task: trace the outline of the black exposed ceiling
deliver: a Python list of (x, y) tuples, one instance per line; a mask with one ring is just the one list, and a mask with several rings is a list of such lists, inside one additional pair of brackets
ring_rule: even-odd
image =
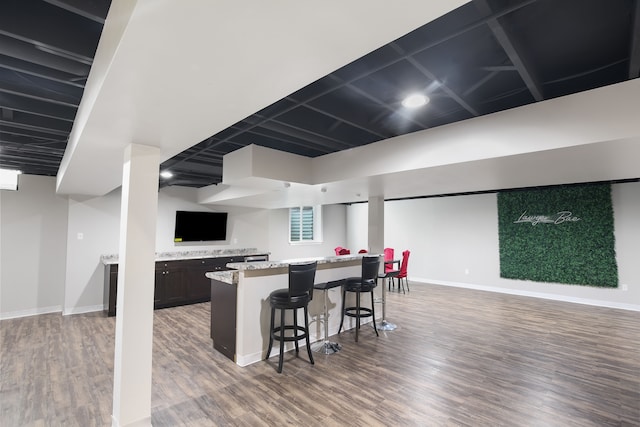
[[(636, 78), (640, 75), (640, 0), (475, 0), (343, 67), (164, 162), (160, 169), (170, 169), (175, 177), (161, 181), (161, 185), (205, 186), (221, 182), (223, 155), (249, 144), (254, 144), (312, 157), (360, 146), (384, 139)], [(53, 176), (57, 174), (111, 0), (1, 0), (0, 8), (0, 168), (19, 169), (28, 174)], [(401, 108), (400, 102), (405, 95), (416, 90), (427, 94), (431, 101), (427, 106), (412, 111)]]

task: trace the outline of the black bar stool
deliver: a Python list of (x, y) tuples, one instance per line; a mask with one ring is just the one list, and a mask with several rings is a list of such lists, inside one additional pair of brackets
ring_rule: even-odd
[(324, 310), (323, 317), (324, 335), (323, 342), (319, 344), (314, 344), (313, 351), (325, 354), (327, 355), (336, 353), (341, 350), (341, 345), (338, 343), (328, 341), (328, 322), (329, 318), (328, 307), (328, 290), (342, 285), (345, 280), (338, 280), (329, 282), (319, 283), (314, 285), (314, 290), (322, 290), (324, 294)]
[[(374, 288), (377, 286), (378, 273), (380, 264), (380, 256), (364, 256), (362, 259), (362, 268), (361, 277), (353, 277), (345, 280), (343, 288), (342, 313), (342, 317), (338, 334), (342, 329), (345, 316), (356, 317), (355, 341), (358, 342), (358, 331), (360, 327), (360, 318), (373, 317), (373, 325), (376, 335), (379, 337), (375, 320)], [(356, 306), (352, 307), (345, 307), (346, 296), (346, 292), (352, 292), (356, 294)], [(361, 293), (368, 292), (371, 296), (371, 308), (361, 306)]]
[[(284, 346), (284, 342), (294, 341), (297, 356), (299, 352), (298, 340), (306, 339), (307, 350), (311, 365), (314, 364), (309, 338), (308, 311), (308, 304), (312, 300), (317, 262), (301, 264), (289, 264), (289, 287), (272, 291), (269, 298), (271, 309), (270, 338), (265, 360), (269, 359), (274, 339), (278, 340), (280, 344), (278, 373), (282, 373)], [(293, 310), (293, 325), (285, 324), (285, 310)], [(297, 313), (299, 308), (304, 308), (304, 326), (298, 326)], [(280, 310), (280, 326), (274, 326), (276, 308)], [(287, 331), (292, 331), (293, 335), (285, 336)]]

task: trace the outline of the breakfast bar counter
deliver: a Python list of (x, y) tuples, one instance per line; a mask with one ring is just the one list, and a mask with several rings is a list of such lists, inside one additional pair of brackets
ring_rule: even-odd
[[(207, 272), (205, 276), (211, 279), (211, 336), (215, 348), (242, 367), (264, 359), (269, 341), (269, 327), (270, 317), (269, 294), (274, 290), (288, 287), (288, 266), (291, 264), (318, 261), (315, 283), (333, 281), (360, 275), (362, 254), (272, 261), (235, 262), (225, 265), (231, 270)], [(322, 339), (323, 327), (320, 321), (324, 309), (323, 298), (316, 296), (309, 305), (309, 318), (312, 342)], [(329, 291), (329, 335), (337, 334), (341, 316), (341, 290), (339, 286)], [(354, 326), (349, 319), (345, 319), (345, 330)], [(286, 349), (294, 348), (292, 341)], [(271, 351), (277, 353), (277, 348)]]

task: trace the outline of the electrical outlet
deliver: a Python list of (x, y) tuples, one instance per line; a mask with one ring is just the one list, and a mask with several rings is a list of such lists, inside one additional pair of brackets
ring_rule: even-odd
[(79, 240), (83, 240), (83, 233), (77, 233), (77, 239)]
[(465, 268), (465, 275), (468, 275), (469, 273), (469, 269), (467, 268)]
[(622, 284), (621, 286), (621, 290), (624, 291), (628, 291), (628, 285), (626, 284)]

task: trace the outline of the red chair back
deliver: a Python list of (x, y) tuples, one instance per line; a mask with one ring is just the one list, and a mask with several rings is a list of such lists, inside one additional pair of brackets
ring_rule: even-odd
[(365, 249), (362, 249), (357, 253), (362, 254), (367, 253), (369, 252)]
[(345, 248), (341, 248), (339, 251), (338, 255), (346, 255), (350, 254), (350, 250)]
[(400, 273), (398, 274), (398, 278), (403, 278), (407, 277), (407, 273), (408, 261), (410, 253), (409, 249), (402, 252), (402, 256), (403, 255), (401, 264), (400, 269)]
[(336, 247), (334, 250), (336, 255), (340, 255), (340, 250), (344, 249), (340, 246)]
[[(384, 251), (384, 261), (390, 261), (394, 259), (394, 249), (392, 248), (385, 248)], [(394, 265), (392, 264), (385, 264), (384, 268), (384, 272), (387, 273), (390, 271), (394, 271)]]

